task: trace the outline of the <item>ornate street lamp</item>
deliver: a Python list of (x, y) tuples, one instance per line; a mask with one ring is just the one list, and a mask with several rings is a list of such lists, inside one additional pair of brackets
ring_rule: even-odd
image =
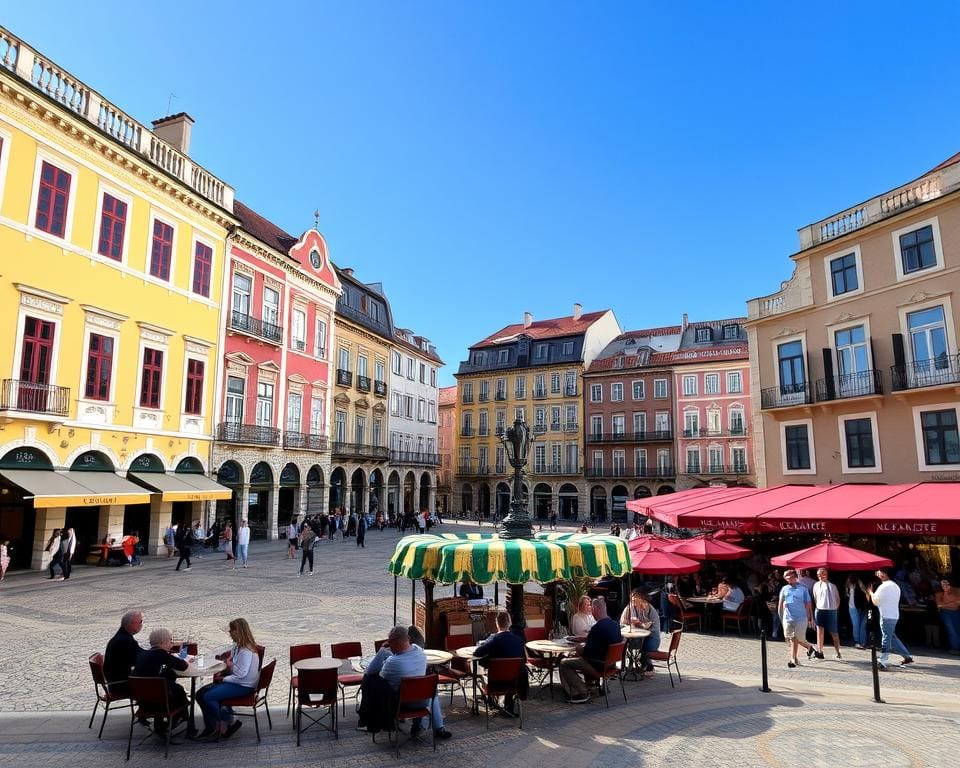
[(508, 428), (499, 437), (504, 446), (507, 458), (514, 472), (512, 493), (509, 512), (501, 524), (501, 537), (530, 539), (534, 536), (528, 509), (528, 501), (523, 489), (524, 469), (527, 463), (531, 437), (530, 428), (518, 418), (512, 427)]

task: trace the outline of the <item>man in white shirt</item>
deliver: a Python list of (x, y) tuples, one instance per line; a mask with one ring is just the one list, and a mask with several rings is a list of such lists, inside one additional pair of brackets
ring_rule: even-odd
[(840, 644), (840, 639), (838, 631), (838, 612), (840, 600), (838, 588), (829, 579), (828, 569), (822, 567), (817, 570), (818, 581), (814, 583), (812, 591), (815, 608), (815, 619), (817, 635), (817, 646), (816, 655), (818, 659), (824, 659), (823, 648), (825, 633), (830, 632), (835, 648), (837, 659), (841, 659)]
[(798, 570), (798, 583), (806, 588), (811, 596), (811, 601), (813, 598), (813, 586), (815, 582), (814, 579), (809, 576), (809, 572), (806, 570)]
[(913, 663), (913, 659), (909, 651), (904, 644), (900, 641), (895, 632), (899, 616), (899, 606), (901, 594), (900, 588), (890, 577), (889, 572), (885, 569), (876, 570), (876, 576), (881, 582), (877, 589), (867, 588), (867, 597), (878, 609), (880, 613), (881, 637), (881, 657), (878, 663), (879, 671), (887, 671), (891, 647), (903, 656), (902, 666)]
[(247, 519), (243, 519), (237, 533), (237, 554), (234, 566), (235, 570), (237, 562), (242, 563), (243, 568), (247, 567), (248, 548), (250, 539), (250, 530)]

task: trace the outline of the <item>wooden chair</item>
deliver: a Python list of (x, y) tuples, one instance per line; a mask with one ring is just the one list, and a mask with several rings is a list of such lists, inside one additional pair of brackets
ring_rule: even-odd
[[(337, 668), (316, 670), (304, 669), (299, 674), (300, 680), (297, 689), (297, 700), (294, 717), (297, 734), (297, 747), (301, 742), (301, 733), (315, 726), (331, 731), (336, 739), (339, 739), (338, 730), (337, 703), (339, 683)], [(302, 728), (302, 721), (305, 714), (310, 723), (306, 728)], [(316, 716), (309, 713), (323, 708), (327, 712)], [(329, 715), (331, 724), (325, 725), (323, 721)]]
[(379, 652), (379, 651), (384, 645), (388, 643), (388, 640), (385, 638), (381, 640), (375, 641), (374, 646), (374, 650), (373, 648), (374, 655)]
[[(259, 745), (261, 739), (257, 711), (261, 707), (266, 711), (269, 729), (272, 730), (272, 722), (267, 701), (268, 694), (276, 666), (276, 659), (274, 658), (261, 668), (257, 688), (248, 695), (223, 700), (220, 706), (251, 708), (255, 725), (256, 737)], [(237, 716), (252, 716), (245, 714), (237, 714)]]
[(288, 718), (293, 704), (293, 699), (298, 683), (298, 676), (294, 668), (294, 664), (299, 661), (312, 658), (318, 658), (322, 656), (322, 646), (318, 643), (291, 645), (289, 651), (290, 679), (288, 693), (287, 714)]
[[(558, 668), (560, 660), (559, 656), (547, 656), (526, 648), (528, 670), (531, 676), (531, 683), (539, 687), (538, 696), (542, 693), (545, 682), (549, 680), (552, 669)], [(528, 627), (524, 629), (525, 642), (547, 639), (546, 627)], [(551, 700), (553, 697), (553, 690), (551, 686), (550, 690)]]
[[(340, 691), (344, 717), (345, 713), (346, 687), (354, 688), (354, 698), (359, 708), (359, 702), (356, 697), (363, 679), (363, 674), (350, 672), (338, 674), (338, 684)], [(331, 656), (335, 659), (345, 659), (362, 656), (362, 647), (360, 642), (350, 641), (331, 644)]]
[(103, 716), (97, 739), (102, 738), (102, 734), (111, 704), (120, 701), (127, 701), (132, 708), (132, 701), (127, 693), (119, 694), (110, 692), (103, 668), (104, 658), (102, 653), (94, 653), (89, 658), (89, 665), (95, 688), (96, 700), (89, 723), (87, 728), (92, 728), (92, 724), (96, 715), (98, 707), (102, 704), (104, 708)]
[(171, 709), (166, 679), (162, 677), (149, 677), (131, 676), (129, 680), (132, 704), (131, 709), (131, 717), (126, 758), (129, 762), (134, 726), (138, 719), (155, 719), (166, 720), (167, 725), (164, 737), (165, 743), (165, 758), (168, 757), (171, 738), (173, 734), (173, 722), (178, 716), (185, 719), (189, 706), (185, 704)]
[[(464, 699), (464, 704), (468, 703), (465, 685), (465, 680), (473, 677), (472, 662), (454, 655), (449, 665), (438, 672), (439, 678), (438, 686), (448, 686), (450, 694), (450, 704), (453, 705), (453, 699), (456, 688), (460, 689)], [(454, 652), (458, 649), (473, 645), (472, 635), (459, 634), (457, 635), (447, 635), (444, 640), (445, 651)]]
[[(588, 660), (594, 662), (592, 669), (585, 674), (585, 679), (599, 681), (600, 690), (605, 699), (607, 708), (609, 708), (608, 688), (610, 679), (615, 678), (619, 680), (625, 704), (627, 700), (623, 683), (622, 671), (627, 642), (625, 641), (609, 645), (605, 659)], [(595, 668), (599, 666), (599, 671)]]
[(436, 740), (432, 714), (432, 700), (437, 696), (438, 677), (435, 673), (421, 676), (405, 677), (401, 679), (397, 709), (395, 717), (395, 724), (397, 733), (396, 742), (396, 754), (399, 759), (401, 745), (399, 725), (403, 720), (418, 720), (423, 717), (428, 717), (433, 750), (436, 751)]
[(724, 633), (727, 623), (736, 623), (739, 633), (742, 637), (742, 622), (748, 622), (748, 628), (751, 619), (750, 610), (751, 609), (752, 597), (747, 597), (741, 602), (736, 611), (721, 611), (721, 628)]
[(677, 670), (678, 683), (683, 681), (677, 664), (677, 651), (682, 635), (682, 630), (675, 630), (671, 635), (670, 645), (667, 651), (656, 650), (647, 652), (648, 658), (652, 661), (662, 661), (666, 662), (666, 667), (670, 676), (671, 688), (675, 687), (672, 676), (671, 665)]
[(686, 606), (678, 595), (671, 593), (668, 597), (672, 610), (672, 620), (679, 624), (681, 629), (685, 631), (695, 623), (698, 629), (702, 629), (703, 617), (701, 613)]
[(501, 696), (513, 696), (519, 717), (519, 728), (522, 729), (522, 706), (520, 696), (520, 683), (526, 659), (518, 657), (516, 658), (496, 658), (490, 659), (487, 669), (487, 677), (485, 681), (481, 680), (480, 687), (484, 699), (486, 714), (486, 726), (489, 731), (490, 715), (490, 698)]

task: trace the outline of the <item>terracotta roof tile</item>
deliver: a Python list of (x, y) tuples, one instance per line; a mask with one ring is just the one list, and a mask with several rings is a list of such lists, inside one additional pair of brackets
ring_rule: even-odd
[(647, 329), (643, 329), (626, 331), (617, 338), (619, 340), (624, 339), (650, 337), (666, 335), (674, 335), (682, 333), (682, 326), (678, 325), (673, 325)]
[(571, 316), (532, 322), (530, 326), (525, 328), (523, 323), (512, 324), (505, 327), (470, 347), (471, 349), (496, 345), (500, 343), (511, 341), (520, 334), (527, 334), (531, 339), (539, 340), (585, 333), (591, 324), (603, 316), (608, 310), (581, 314), (578, 320)]
[(292, 248), (299, 240), (254, 211), (240, 201), (234, 201), (234, 213), (239, 220), (242, 229), (271, 248), (286, 256)]
[(685, 349), (674, 352), (668, 352), (652, 354), (649, 362), (649, 366), (675, 365), (708, 362), (723, 360), (749, 360), (749, 354), (747, 342), (739, 342), (731, 345), (713, 345), (699, 349)]
[(451, 405), (456, 403), (457, 391), (457, 385), (440, 388), (439, 393), (439, 406)]

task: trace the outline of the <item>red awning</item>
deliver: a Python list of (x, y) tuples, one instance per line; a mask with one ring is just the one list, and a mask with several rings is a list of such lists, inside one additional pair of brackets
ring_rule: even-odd
[[(762, 489), (737, 487), (739, 488), (723, 488), (695, 489), (656, 498), (659, 502), (645, 507), (644, 513), (674, 527), (703, 527), (679, 522), (683, 515), (695, 513), (700, 510), (704, 510), (726, 502), (737, 501), (762, 492)], [(634, 509), (630, 505), (636, 502), (627, 501), (627, 509)], [(638, 501), (650, 501), (646, 499)]]
[(851, 520), (851, 532), (884, 535), (908, 534), (913, 535), (952, 536), (960, 535), (960, 483), (919, 483), (853, 516)]
[(784, 506), (766, 512), (757, 518), (757, 531), (762, 532), (811, 533), (851, 533), (853, 516), (887, 499), (896, 496), (913, 485), (879, 485), (841, 484), (832, 486), (819, 486), (809, 490), (817, 491)]

